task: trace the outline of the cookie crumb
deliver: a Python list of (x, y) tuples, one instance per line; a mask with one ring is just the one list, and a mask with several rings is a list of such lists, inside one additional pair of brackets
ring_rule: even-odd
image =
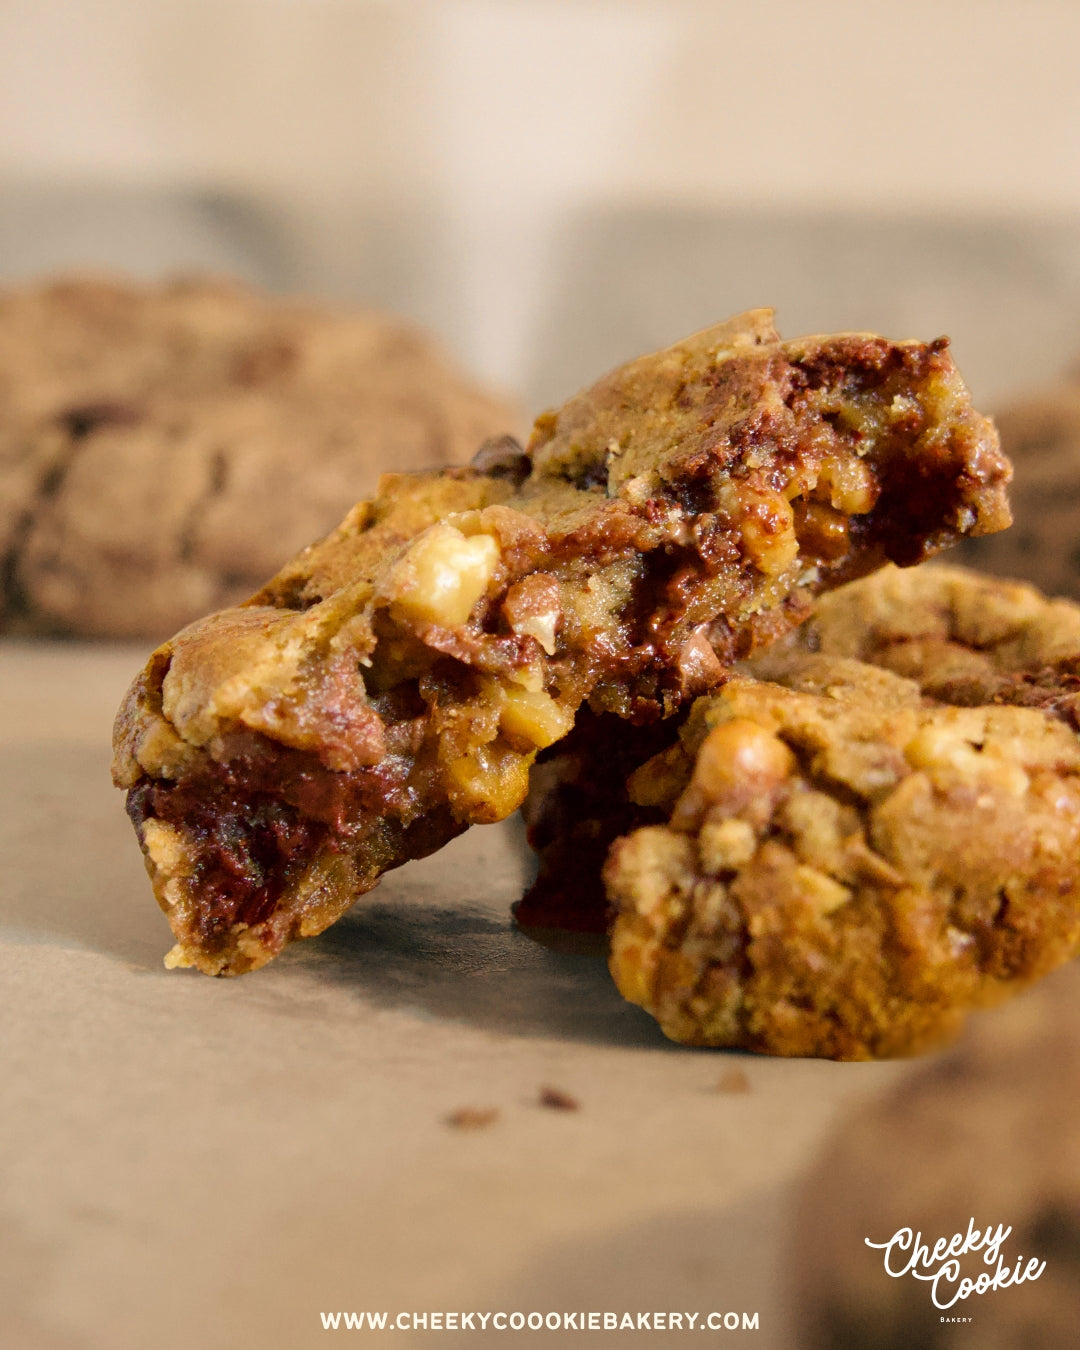
[(724, 1072), (716, 1082), (714, 1090), (719, 1093), (744, 1093), (749, 1092), (751, 1087), (749, 1077), (743, 1069), (733, 1068)]
[(500, 1113), (498, 1108), (488, 1108), (462, 1107), (447, 1115), (444, 1122), (450, 1127), (461, 1130), (477, 1130), (487, 1128), (498, 1120)]
[(580, 1103), (576, 1098), (556, 1088), (549, 1086), (543, 1086), (540, 1091), (538, 1101), (539, 1105), (549, 1109), (563, 1111), (576, 1111), (580, 1109)]

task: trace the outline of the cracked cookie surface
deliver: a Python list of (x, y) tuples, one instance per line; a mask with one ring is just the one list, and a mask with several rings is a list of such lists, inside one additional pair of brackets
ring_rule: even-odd
[(459, 462), (487, 437), (519, 429), (518, 412), (456, 371), (428, 338), (402, 320), (271, 297), (226, 281), (188, 280), (153, 286), (103, 279), (73, 278), (0, 292), (0, 628), (25, 633), (161, 638), (201, 614), (247, 598), (286, 558), (335, 525), (355, 499), (374, 489), (381, 468), (419, 469)]
[(908, 573), (889, 567), (819, 599), (806, 625), (783, 639), (773, 652), (762, 653), (752, 669), (763, 678), (770, 678), (770, 661), (784, 662), (790, 649), (862, 659), (915, 680), (926, 694), (943, 702), (965, 707), (993, 703), (1040, 708), (1080, 731), (1080, 607), (1066, 599), (1048, 598), (1027, 583), (1015, 582), (936, 562)]
[(125, 790), (157, 895), (179, 940), (170, 960), (212, 973), (239, 973), (270, 960), (287, 942), (325, 929), (389, 867), (431, 851), (468, 825), (502, 819), (522, 802), (535, 753), (567, 735), (581, 707), (630, 722), (657, 722), (720, 680), (726, 665), (768, 643), (804, 617), (815, 593), (890, 559), (909, 564), (962, 536), (1005, 526), (1008, 471), (990, 424), (973, 410), (944, 343), (892, 342), (865, 334), (780, 341), (767, 311), (754, 311), (617, 370), (538, 422), (527, 450), (488, 447), (470, 469), (410, 477), (391, 476), (328, 537), (301, 554), (249, 602), (190, 626), (154, 654), (117, 718), (114, 776)]

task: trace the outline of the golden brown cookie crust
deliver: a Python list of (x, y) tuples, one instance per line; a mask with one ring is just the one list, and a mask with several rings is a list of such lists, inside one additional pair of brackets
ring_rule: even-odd
[(931, 567), (905, 572), (890, 567), (820, 598), (808, 623), (785, 639), (773, 653), (763, 653), (752, 669), (764, 678), (770, 678), (771, 661), (785, 662), (787, 650), (796, 649), (869, 661), (916, 680), (925, 693), (941, 701), (967, 707), (993, 703), (1043, 708), (1080, 730), (1080, 607), (1068, 600), (1047, 598), (1034, 587), (935, 562)]
[(381, 469), (421, 470), (465, 460), (486, 437), (520, 430), (520, 412), (457, 371), (429, 338), (400, 319), (265, 295), (234, 282), (204, 278), (148, 285), (108, 278), (72, 277), (0, 294), (0, 628), (27, 633), (159, 638), (210, 610), (241, 602), (297, 550), (335, 525), (351, 503), (374, 489)]
[(725, 665), (771, 641), (804, 616), (815, 593), (890, 557), (909, 563), (963, 535), (1007, 524), (1007, 469), (991, 425), (972, 409), (944, 344), (896, 343), (862, 334), (782, 342), (765, 311), (755, 311), (621, 369), (538, 421), (529, 449), (487, 449), (473, 469), (385, 479), (376, 498), (355, 508), (340, 528), (302, 553), (247, 604), (195, 624), (158, 650), (130, 694), (117, 723), (116, 781), (125, 787), (158, 895), (179, 939), (175, 960), (215, 973), (236, 973), (268, 961), (287, 941), (321, 930), (391, 866), (436, 847), (470, 823), (499, 820), (521, 804), (535, 753), (567, 734), (581, 705), (639, 723), (667, 716), (722, 677)]
[(791, 652), (768, 656), (771, 683), (740, 676), (696, 704), (676, 746), (639, 769), (630, 783), (631, 798), (667, 798), (671, 821), (639, 830), (614, 844), (605, 872), (608, 891), (618, 910), (612, 934), (611, 969), (622, 994), (651, 1011), (670, 1038), (690, 1044), (736, 1046), (773, 1054), (859, 1059), (918, 1053), (953, 1034), (969, 1010), (995, 1003), (1080, 951), (1080, 741), (1059, 718), (1029, 707), (950, 707), (927, 701), (914, 681), (844, 657)]

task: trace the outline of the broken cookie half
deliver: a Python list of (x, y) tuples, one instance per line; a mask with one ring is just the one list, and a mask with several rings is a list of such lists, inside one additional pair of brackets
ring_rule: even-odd
[(539, 421), (525, 452), (512, 443), (484, 448), (469, 469), (385, 478), (375, 499), (358, 505), (335, 532), (294, 559), (251, 601), (190, 626), (155, 652), (127, 696), (116, 725), (114, 778), (124, 788), (157, 896), (178, 938), (168, 962), (226, 975), (260, 967), (293, 939), (322, 932), (389, 868), (437, 849), (469, 824), (501, 820), (522, 803), (535, 753), (568, 734), (582, 705), (632, 723), (658, 722), (721, 680), (729, 664), (771, 642), (807, 615), (813, 595), (886, 562), (914, 563), (966, 534), (988, 533), (1006, 526), (1008, 469), (991, 424), (974, 411), (944, 343), (893, 342), (863, 334), (780, 341), (767, 311), (755, 311), (620, 368)]

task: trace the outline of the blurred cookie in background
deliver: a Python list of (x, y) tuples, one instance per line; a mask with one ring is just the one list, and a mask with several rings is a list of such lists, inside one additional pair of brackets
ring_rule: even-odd
[(995, 416), (1003, 447), (1015, 467), (1009, 495), (1015, 524), (997, 536), (963, 542), (957, 554), (958, 560), (999, 575), (1031, 581), (1048, 594), (1080, 599), (1080, 381), (1044, 391), (1014, 402)]
[(903, 1079), (884, 1096), (849, 1118), (816, 1166), (801, 1194), (791, 1264), (802, 1350), (930, 1350), (962, 1343), (984, 1350), (1056, 1350), (1075, 1345), (1080, 1318), (1080, 1018), (1080, 967), (1075, 963), (1050, 977), (1029, 994), (972, 1026), (961, 1045)]
[(112, 278), (72, 276), (0, 292), (0, 629), (12, 633), (133, 638), (161, 636), (207, 612), (247, 598), (290, 555), (337, 524), (350, 506), (373, 491), (380, 474), (466, 462), (485, 438), (522, 430), (520, 411), (457, 370), (430, 338), (401, 319), (266, 295), (224, 278), (190, 278), (149, 286)]

